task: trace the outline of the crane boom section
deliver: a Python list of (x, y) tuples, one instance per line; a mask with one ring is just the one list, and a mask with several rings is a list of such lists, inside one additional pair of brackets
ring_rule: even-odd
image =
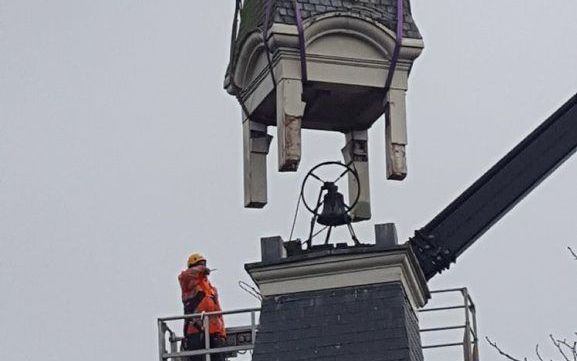
[(577, 93), (558, 110), (528, 136), (421, 230), (415, 232), (415, 236), (409, 240), (427, 279), (449, 268), (450, 264), (501, 218), (572, 155), (577, 148)]

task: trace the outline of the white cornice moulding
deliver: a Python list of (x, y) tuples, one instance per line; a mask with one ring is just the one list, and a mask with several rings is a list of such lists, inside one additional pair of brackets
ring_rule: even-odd
[(318, 258), (254, 268), (249, 271), (263, 296), (270, 296), (320, 290), (367, 285), (397, 282), (401, 283), (408, 298), (413, 308), (418, 309), (425, 305), (430, 296), (427, 284), (418, 275), (419, 271), (412, 262), (406, 249), (393, 252), (366, 254), (335, 255)]

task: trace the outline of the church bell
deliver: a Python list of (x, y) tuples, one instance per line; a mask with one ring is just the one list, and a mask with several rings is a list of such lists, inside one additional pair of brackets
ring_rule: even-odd
[(317, 223), (327, 226), (338, 226), (348, 224), (352, 221), (344, 201), (344, 196), (338, 191), (338, 187), (332, 182), (325, 182), (323, 189), (327, 191), (323, 199), (323, 208), (321, 214), (318, 216)]

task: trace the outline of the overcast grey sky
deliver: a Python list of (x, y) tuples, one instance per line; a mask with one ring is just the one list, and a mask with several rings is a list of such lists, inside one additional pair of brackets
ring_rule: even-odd
[[(275, 146), (269, 156), (270, 205), (262, 211), (242, 209), (241, 134), (238, 105), (221, 87), (227, 61), (233, 1), (165, 0), (0, 0), (0, 359), (8, 361), (41, 360), (156, 360), (156, 316), (181, 313), (176, 277), (191, 250), (203, 251), (209, 258), (225, 309), (253, 306), (257, 303), (237, 287), (238, 280), (247, 280), (242, 264), (258, 260), (260, 236), (287, 235), (301, 178), (309, 167), (322, 160), (340, 159), (341, 135), (304, 132), (302, 170), (297, 174), (277, 174)], [(371, 239), (373, 223), (396, 222), (403, 241), (427, 222), (511, 148), (577, 91), (577, 3), (573, 0), (538, 1), (534, 0), (413, 0), (413, 12), (427, 46), (413, 70), (408, 99), (410, 146), (408, 150), (410, 177), (402, 184), (384, 180), (383, 121), (371, 128), (370, 148), (374, 219), (357, 227), (362, 238)], [(478, 305), (480, 334), (491, 336), (515, 354), (528, 354), (552, 332), (566, 336), (577, 329), (577, 262), (572, 261), (565, 247), (577, 244), (577, 159), (571, 159), (461, 257), (457, 265), (431, 282), (431, 288), (468, 286)], [(483, 342), (481, 352), (484, 360), (499, 358)], [(299, 223), (298, 232), (306, 230), (304, 217)]]

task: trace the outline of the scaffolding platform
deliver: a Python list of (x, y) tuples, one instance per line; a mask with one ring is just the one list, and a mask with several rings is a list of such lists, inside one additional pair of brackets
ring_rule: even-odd
[[(183, 315), (159, 318), (158, 322), (159, 361), (185, 361), (187, 356), (204, 356), (204, 361), (210, 361), (213, 354), (220, 353), (225, 354), (226, 358), (230, 359), (253, 350), (258, 330), (257, 316), (261, 313), (259, 307), (229, 311)], [(423, 343), (422, 347), (426, 359), (430, 359), (428, 353), (434, 350), (453, 348), (461, 348), (463, 356), (454, 361), (479, 361), (478, 338), (476, 315), (476, 307), (466, 287), (431, 291), (432, 299), (428, 306), (418, 311), (420, 319), (425, 315), (435, 314), (446, 319), (459, 319), (456, 324), (440, 325), (420, 329), (421, 337), (433, 340), (429, 343)], [(235, 315), (247, 319), (243, 325), (226, 328), (227, 336), (225, 347), (211, 348), (209, 343), (208, 326), (210, 317), (222, 315), (225, 319)], [(200, 320), (204, 326), (204, 332), (205, 348), (192, 351), (181, 350), (184, 337), (176, 332), (177, 324), (188, 320)], [(450, 303), (437, 305), (437, 298), (443, 298), (443, 302), (450, 299)], [(452, 318), (445, 315), (452, 312)]]

